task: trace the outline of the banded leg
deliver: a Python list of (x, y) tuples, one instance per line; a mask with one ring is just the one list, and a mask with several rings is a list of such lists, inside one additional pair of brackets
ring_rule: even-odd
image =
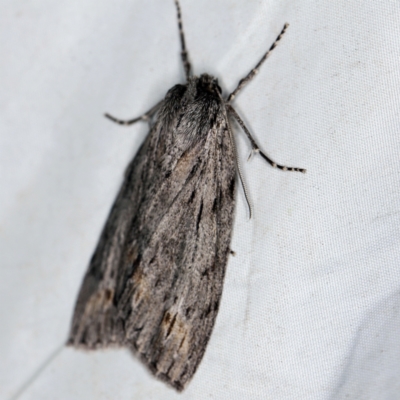
[(177, 15), (179, 31), (181, 44), (181, 56), (185, 72), (186, 80), (188, 82), (191, 75), (191, 65), (189, 61), (188, 54), (187, 49), (186, 51), (185, 39), (182, 22), (180, 5), (178, 0), (175, 0), (175, 3), (177, 11)]
[(227, 101), (228, 103), (234, 99), (234, 98), (237, 94), (246, 84), (250, 82), (259, 71), (259, 69), (266, 60), (271, 52), (276, 47), (278, 43), (281, 39), (286, 30), (289, 25), (290, 24), (286, 23), (285, 24), (282, 30), (269, 49), (263, 56), (259, 62), (257, 64), (247, 75), (247, 76), (240, 80), (235, 90), (228, 96)]
[(142, 115), (136, 118), (129, 120), (121, 120), (114, 117), (107, 113), (104, 114), (105, 117), (118, 124), (127, 126), (135, 123), (139, 121), (150, 121), (151, 117), (155, 114), (163, 102), (163, 100), (162, 100), (145, 113)]
[(261, 151), (253, 138), (251, 134), (240, 117), (231, 105), (227, 104), (227, 111), (234, 117), (248, 137), (251, 143), (252, 151), (260, 154), (273, 168), (277, 168), (284, 171), (295, 171), (305, 173), (306, 169), (294, 167), (290, 167), (278, 164), (267, 156)]

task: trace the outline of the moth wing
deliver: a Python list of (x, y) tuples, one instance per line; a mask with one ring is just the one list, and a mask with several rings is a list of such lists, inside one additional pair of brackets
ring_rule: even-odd
[[(209, 133), (207, 143), (201, 143), (202, 149), (194, 149), (193, 153), (182, 156), (169, 179), (171, 187), (177, 179), (181, 182), (180, 189), (168, 210), (159, 222), (143, 252), (128, 249), (139, 256), (133, 262), (136, 266), (129, 281), (125, 281), (125, 287), (118, 302), (119, 317), (123, 320), (127, 344), (138, 353), (154, 374), (181, 390), (194, 374), (201, 360), (213, 328), (221, 297), (231, 235), (234, 207), (235, 171), (233, 147), (226, 128)], [(200, 151), (203, 151), (203, 157), (199, 157)], [(221, 117), (221, 124), (226, 122)]]
[(126, 252), (126, 239), (140, 207), (141, 198), (148, 189), (146, 182), (151, 181), (151, 159), (148, 148), (157, 132), (156, 126), (154, 127), (133, 160), (127, 167), (123, 183), (118, 195), (113, 205), (82, 283), (76, 303), (69, 336), (67, 344), (88, 349), (93, 349), (115, 345), (123, 345), (125, 339), (123, 332), (119, 332), (114, 325), (117, 314), (117, 308), (114, 300), (117, 282), (125, 264)]
[[(133, 267), (126, 268), (130, 259), (135, 259), (136, 255), (132, 253), (136, 248), (130, 245), (131, 253), (127, 252), (128, 237), (130, 233), (135, 232), (140, 236), (139, 220), (142, 210), (152, 203), (151, 197), (162, 185), (163, 177), (160, 173), (158, 163), (160, 156), (170, 144), (168, 140), (171, 121), (175, 118), (176, 112), (169, 112), (169, 110), (179, 109), (179, 103), (185, 91), (185, 87), (176, 84), (168, 93), (164, 100), (159, 112), (161, 116), (153, 126), (138, 152), (126, 169), (123, 184), (113, 205), (82, 283), (76, 303), (69, 336), (67, 344), (88, 349), (93, 349), (115, 345), (124, 345), (125, 339), (123, 330), (114, 325), (117, 318), (117, 285), (123, 284)], [(141, 248), (145, 247), (143, 239)], [(160, 207), (166, 207), (163, 202)]]
[(113, 345), (126, 346), (136, 352), (155, 375), (181, 391), (193, 375), (203, 355), (215, 321), (221, 296), (233, 221), (235, 180), (234, 150), (223, 113), (218, 111), (208, 135), (188, 145), (174, 146), (167, 142), (176, 140), (170, 129), (161, 122), (155, 126), (127, 170), (123, 185), (112, 209), (84, 279), (77, 302), (68, 343), (77, 347), (96, 348)]

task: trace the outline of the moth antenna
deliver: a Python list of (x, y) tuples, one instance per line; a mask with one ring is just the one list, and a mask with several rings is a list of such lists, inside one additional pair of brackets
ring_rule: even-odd
[(227, 104), (226, 107), (228, 112), (234, 117), (249, 139), (251, 143), (252, 148), (252, 152), (258, 153), (273, 167), (285, 171), (294, 171), (304, 173), (306, 172), (306, 169), (294, 167), (290, 167), (283, 165), (278, 164), (261, 151), (258, 146), (247, 127), (245, 125), (243, 121), (237, 113), (236, 111), (231, 105)]
[(189, 61), (188, 53), (186, 49), (185, 41), (185, 37), (183, 27), (180, 5), (178, 0), (175, 0), (175, 3), (177, 11), (177, 16), (179, 32), (181, 44), (181, 57), (183, 64), (184, 69), (185, 71), (186, 81), (189, 81), (189, 79), (191, 75), (191, 65)]
[(228, 96), (227, 103), (228, 103), (234, 99), (234, 98), (237, 94), (246, 84), (250, 82), (259, 71), (259, 69), (266, 60), (272, 51), (278, 44), (284, 34), (286, 30), (289, 25), (290, 24), (286, 23), (285, 24), (279, 35), (277, 37), (269, 49), (263, 56), (257, 64), (245, 77), (240, 80), (235, 90)]
[(227, 125), (229, 134), (233, 149), (235, 163), (238, 174), (243, 190), (247, 205), (248, 205), (249, 213), (249, 219), (253, 218), (252, 217), (253, 212), (252, 211), (252, 207), (249, 199), (248, 192), (242, 173), (240, 164), (238, 158), (236, 145), (230, 125), (228, 117), (226, 116)]

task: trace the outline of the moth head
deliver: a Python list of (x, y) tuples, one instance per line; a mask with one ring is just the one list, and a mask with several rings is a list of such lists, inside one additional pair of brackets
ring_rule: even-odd
[(220, 85), (219, 87), (218, 79), (210, 75), (206, 74), (202, 74), (198, 79), (197, 85), (198, 89), (203, 90), (205, 90), (211, 93), (216, 93), (217, 91), (220, 95), (222, 92)]

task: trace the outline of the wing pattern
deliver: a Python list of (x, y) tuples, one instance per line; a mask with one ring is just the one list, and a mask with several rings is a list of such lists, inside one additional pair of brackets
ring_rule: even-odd
[(202, 358), (218, 312), (227, 260), (233, 221), (235, 182), (234, 148), (229, 134), (224, 103), (211, 83), (211, 76), (192, 77), (187, 85), (176, 85), (168, 92), (149, 135), (126, 171), (123, 185), (113, 206), (86, 274), (78, 297), (69, 338), (69, 345), (91, 349), (113, 346), (126, 346), (136, 353), (156, 376), (181, 390), (193, 375)]

